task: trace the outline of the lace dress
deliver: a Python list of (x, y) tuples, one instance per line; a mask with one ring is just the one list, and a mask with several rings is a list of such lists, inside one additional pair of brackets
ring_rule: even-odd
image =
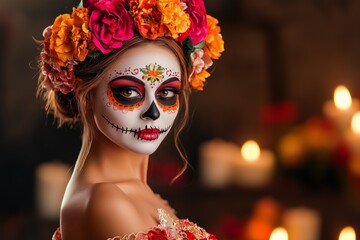
[[(148, 232), (132, 233), (121, 237), (118, 236), (106, 239), (108, 240), (217, 240), (215, 236), (206, 232), (205, 230), (187, 219), (182, 219), (176, 220), (170, 217), (170, 215), (162, 208), (158, 209), (159, 221), (160, 222), (158, 226), (151, 228)], [(58, 228), (54, 234), (51, 240), (62, 240), (60, 229)]]

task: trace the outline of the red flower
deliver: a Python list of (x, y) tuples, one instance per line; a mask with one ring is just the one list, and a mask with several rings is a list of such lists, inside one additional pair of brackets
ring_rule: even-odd
[(167, 235), (165, 230), (157, 229), (159, 228), (155, 228), (153, 229), (148, 232), (147, 232), (146, 236), (147, 236), (149, 240), (168, 240)]
[(211, 233), (208, 239), (209, 240), (217, 240), (217, 238), (213, 235)]
[(294, 103), (286, 101), (274, 104), (270, 104), (263, 107), (261, 114), (262, 119), (265, 124), (270, 125), (277, 125), (288, 124), (292, 122), (296, 119), (298, 115), (298, 111), (297, 107)]
[(123, 42), (132, 38), (134, 34), (133, 29), (133, 21), (131, 17), (125, 7), (125, 2), (122, 0), (89, 0), (84, 2), (84, 6), (88, 7), (90, 11), (89, 26), (92, 33), (93, 42), (100, 50), (104, 54), (111, 52), (114, 49), (120, 48), (122, 46)]
[(90, 11), (92, 10), (92, 6), (97, 2), (100, 0), (83, 0), (83, 6), (89, 10)]
[(185, 235), (186, 233), (187, 239), (188, 240), (196, 240), (196, 238), (194, 234), (187, 230), (184, 230)]
[(52, 240), (61, 240), (62, 239), (61, 235), (60, 228), (57, 228), (57, 229), (54, 233), (52, 237)]
[(41, 59), (41, 70), (45, 77), (42, 84), (47, 89), (53, 89), (56, 91), (61, 91), (64, 95), (74, 90), (75, 86), (75, 75), (73, 69), (75, 62), (68, 61), (66, 65), (62, 67), (55, 63), (49, 55), (49, 49), (51, 33), (51, 26), (45, 29), (43, 33), (44, 39), (44, 47), (40, 55)]

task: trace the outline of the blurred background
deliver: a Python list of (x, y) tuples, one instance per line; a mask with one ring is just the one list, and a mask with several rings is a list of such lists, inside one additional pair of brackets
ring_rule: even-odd
[[(359, 120), (352, 118), (360, 108), (360, 30), (360, 1), (351, 0), (205, 0), (208, 13), (219, 19), (225, 44), (225, 51), (219, 61), (215, 62), (214, 70), (204, 91), (193, 93), (191, 101), (191, 122), (181, 138), (191, 166), (179, 180), (170, 184), (182, 163), (170, 137), (151, 158), (149, 182), (178, 212), (179, 217), (188, 218), (212, 232), (220, 239), (267, 240), (276, 227), (285, 227), (291, 240), (319, 240), (352, 239), (339, 237), (341, 229), (351, 226), (360, 237), (360, 145)], [(39, 49), (34, 39), (42, 39), (42, 30), (53, 22), (57, 15), (68, 12), (79, 3), (73, 0), (12, 0), (0, 0), (0, 153), (0, 240), (50, 239), (58, 224), (58, 208), (64, 186), (78, 153), (81, 142), (80, 129), (57, 128), (51, 116), (46, 116), (35, 93), (38, 71), (36, 67)], [(352, 103), (342, 110), (333, 100), (335, 88), (344, 85), (352, 96)], [(249, 140), (257, 142), (260, 152), (248, 145), (248, 151), (241, 146)], [(339, 102), (346, 100), (348, 95), (341, 95)], [(283, 240), (282, 236), (271, 239)]]

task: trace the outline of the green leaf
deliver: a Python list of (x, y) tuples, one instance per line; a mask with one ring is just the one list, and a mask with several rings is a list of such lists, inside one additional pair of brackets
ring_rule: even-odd
[(101, 55), (102, 53), (100, 51), (96, 51), (94, 52), (90, 52), (88, 55), (88, 57), (95, 58)]
[(184, 40), (183, 44), (183, 48), (185, 55), (185, 56), (190, 67), (191, 67), (191, 60), (190, 58), (191, 54), (194, 50), (194, 48), (192, 40), (189, 38), (188, 38)]
[(195, 52), (202, 49), (204, 47), (205, 43), (205, 41), (204, 40), (197, 44), (194, 47), (193, 42), (189, 37), (183, 42), (183, 48), (185, 55), (186, 58), (189, 66), (192, 67), (191, 57), (191, 53)]
[(84, 7), (83, 4), (83, 0), (81, 0), (78, 6), (78, 8), (83, 8)]
[(205, 44), (205, 41), (204, 40), (202, 41), (195, 46), (194, 47), (194, 52), (199, 50), (203, 48)]

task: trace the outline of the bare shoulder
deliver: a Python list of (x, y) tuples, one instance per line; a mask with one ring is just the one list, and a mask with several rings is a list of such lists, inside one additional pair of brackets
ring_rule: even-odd
[(86, 223), (86, 227), (90, 228), (93, 236), (98, 236), (94, 239), (105, 239), (116, 236), (121, 236), (132, 232), (136, 232), (142, 230), (142, 226), (141, 212), (139, 212), (133, 200), (116, 185), (109, 183), (99, 183), (93, 185), (89, 190), (89, 199), (85, 207), (84, 215)]
[[(116, 185), (111, 183), (98, 183), (87, 187), (81, 191), (78, 192), (69, 205), (72, 205), (66, 210), (68, 216), (72, 214), (78, 215), (78, 220), (77, 225), (82, 229), (78, 229), (82, 232), (87, 232), (84, 235), (84, 239), (105, 239), (116, 236), (122, 236), (129, 233), (138, 232), (148, 229), (148, 223), (142, 219), (142, 214), (138, 209), (132, 198), (131, 198)], [(67, 224), (69, 228), (72, 228)]]

